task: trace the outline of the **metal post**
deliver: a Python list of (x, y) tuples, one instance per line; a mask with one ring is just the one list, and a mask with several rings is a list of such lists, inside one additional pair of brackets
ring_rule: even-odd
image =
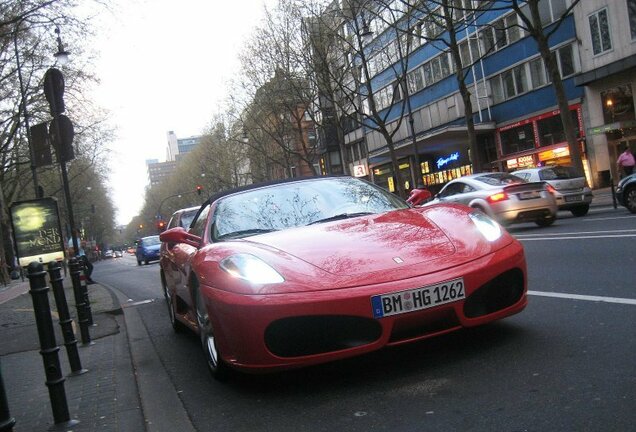
[(85, 298), (82, 292), (80, 276), (81, 270), (81, 265), (76, 257), (69, 259), (70, 274), (73, 286), (74, 296), (77, 311), (78, 321), (80, 328), (81, 337), (83, 345), (91, 345), (95, 343), (91, 341), (88, 325), (88, 318), (86, 309)]
[(41, 263), (31, 262), (27, 269), (36, 322), (45, 372), (55, 424), (64, 423), (65, 427), (75, 426), (79, 422), (70, 418), (64, 386), (65, 379), (62, 375), (58, 354), (59, 348), (56, 343), (48, 297), (48, 288), (45, 278), (46, 274)]
[(0, 432), (12, 432), (15, 424), (15, 419), (11, 417), (2, 376), (1, 365), (0, 366)]
[(72, 375), (79, 375), (89, 371), (86, 369), (83, 370), (77, 347), (77, 342), (72, 325), (73, 320), (71, 319), (64, 289), (63, 282), (63, 278), (61, 275), (61, 266), (57, 261), (53, 261), (48, 264), (48, 271), (56, 303), (59, 318), (59, 322), (62, 332), (69, 362), (72, 371)]
[(84, 283), (81, 283), (81, 290), (84, 301), (88, 325), (93, 326), (95, 325), (93, 319), (88, 292), (87, 283), (88, 276), (86, 274), (86, 260), (89, 260), (88, 256), (84, 255), (83, 258), (80, 258), (81, 261), (82, 271), (85, 274)]
[(610, 170), (610, 185), (612, 200), (614, 209), (617, 209), (617, 200), (616, 195), (615, 188), (612, 175)]

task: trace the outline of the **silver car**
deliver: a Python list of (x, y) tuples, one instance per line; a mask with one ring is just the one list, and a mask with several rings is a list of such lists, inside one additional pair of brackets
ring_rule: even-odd
[(592, 190), (587, 186), (585, 176), (572, 166), (546, 166), (519, 170), (511, 173), (528, 181), (544, 181), (549, 184), (555, 189), (551, 191), (555, 197), (559, 210), (568, 210), (576, 217), (583, 216), (587, 214), (593, 198)]
[(506, 173), (495, 172), (474, 174), (455, 179), (446, 184), (443, 188), (428, 205), (439, 203), (461, 203), (481, 210), (504, 225), (527, 222), (533, 222), (542, 227), (551, 225), (556, 220), (557, 205), (554, 197), (545, 182), (527, 182), (519, 177)]

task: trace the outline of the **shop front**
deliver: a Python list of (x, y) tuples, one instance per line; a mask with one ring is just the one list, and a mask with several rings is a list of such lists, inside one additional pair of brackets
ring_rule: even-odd
[[(559, 110), (552, 110), (496, 129), (497, 147), (499, 155), (500, 169), (510, 172), (519, 169), (537, 166), (554, 165), (571, 165), (571, 160), (569, 148), (562, 123)], [(585, 145), (585, 130), (583, 124), (580, 104), (570, 105), (570, 112), (576, 130), (586, 177), (591, 185), (589, 167)]]

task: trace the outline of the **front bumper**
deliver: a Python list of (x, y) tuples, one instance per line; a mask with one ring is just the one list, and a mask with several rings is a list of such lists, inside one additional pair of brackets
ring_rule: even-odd
[[(519, 243), (514, 242), (499, 251), (451, 269), (408, 279), (338, 290), (328, 290), (306, 293), (246, 296), (232, 293), (208, 286), (200, 287), (206, 299), (219, 349), (224, 360), (232, 367), (246, 371), (260, 372), (306, 366), (354, 356), (389, 346), (412, 342), (467, 327), (478, 326), (520, 312), (527, 305), (526, 267), (523, 249)], [(432, 308), (374, 319), (371, 302), (371, 296), (426, 286), (453, 279), (463, 276), (467, 298)]]

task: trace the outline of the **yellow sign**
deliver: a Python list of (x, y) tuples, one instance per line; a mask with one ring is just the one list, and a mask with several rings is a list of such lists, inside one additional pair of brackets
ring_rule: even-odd
[(395, 192), (395, 189), (393, 177), (388, 177), (388, 183), (389, 191), (391, 192)]
[(11, 205), (10, 211), (15, 243), (20, 266), (25, 267), (34, 260), (47, 265), (51, 260), (64, 260), (64, 245), (61, 233), (61, 227), (56, 199), (50, 198), (33, 200), (18, 202)]

